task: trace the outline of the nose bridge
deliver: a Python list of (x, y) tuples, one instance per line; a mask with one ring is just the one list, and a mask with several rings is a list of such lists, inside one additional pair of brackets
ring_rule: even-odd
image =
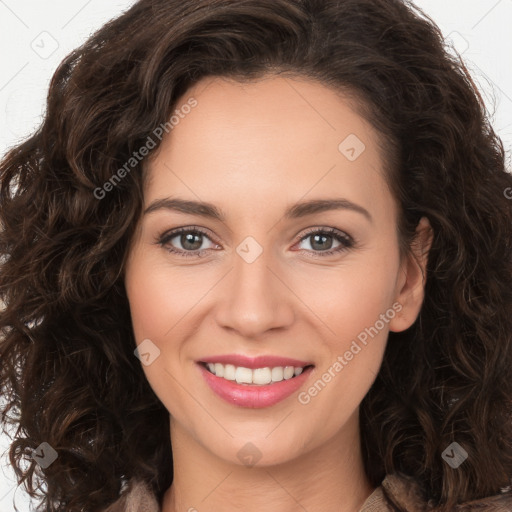
[(236, 254), (233, 259), (234, 270), (233, 275), (233, 285), (238, 293), (242, 293), (244, 298), (247, 292), (255, 294), (260, 294), (264, 289), (269, 287), (272, 274), (268, 268), (272, 263), (272, 251), (269, 245), (265, 247), (261, 244), (252, 236), (247, 236), (236, 248)]
[(219, 309), (217, 318), (220, 325), (224, 327), (229, 327), (239, 332), (243, 337), (253, 337), (272, 328), (282, 327), (289, 324), (293, 318), (292, 308), (286, 293), (286, 288), (280, 280), (275, 275), (275, 269), (280, 266), (274, 261), (272, 248), (261, 245), (254, 236), (248, 236), (237, 246), (233, 256), (233, 269), (224, 286), (222, 304)]

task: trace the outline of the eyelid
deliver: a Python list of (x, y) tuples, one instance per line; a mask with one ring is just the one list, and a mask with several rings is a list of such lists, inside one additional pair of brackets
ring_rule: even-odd
[[(304, 252), (314, 257), (327, 257), (335, 254), (339, 254), (354, 247), (355, 241), (352, 236), (345, 232), (336, 228), (315, 226), (307, 229), (297, 236), (294, 245), (305, 240), (314, 234), (323, 234), (332, 237), (340, 242), (341, 246), (336, 248), (323, 251), (314, 251), (301, 249), (297, 252)], [(197, 232), (203, 235), (216, 245), (221, 246), (220, 242), (205, 228), (193, 225), (188, 226), (183, 226), (171, 229), (164, 232), (157, 237), (155, 242), (165, 248), (168, 241), (183, 233)], [(179, 256), (190, 257), (199, 256), (213, 249), (199, 249), (192, 251), (188, 251), (180, 249), (170, 248), (166, 250)]]
[(307, 239), (312, 235), (317, 234), (322, 234), (327, 235), (337, 240), (341, 245), (336, 248), (323, 251), (314, 251), (303, 249), (298, 251), (308, 253), (308, 257), (323, 258), (327, 258), (334, 255), (339, 255), (346, 251), (356, 247), (356, 242), (354, 238), (344, 231), (331, 227), (312, 227), (314, 228), (309, 228), (299, 236), (295, 245)]
[[(183, 233), (194, 232), (200, 233), (212, 241), (216, 245), (221, 245), (214, 235), (212, 235), (210, 231), (205, 228), (193, 225), (188, 226), (183, 226), (164, 231), (164, 232), (157, 236), (155, 241), (157, 244), (164, 245), (169, 240)], [(185, 251), (189, 253), (194, 253), (194, 251)], [(206, 251), (204, 250), (196, 250), (199, 252)]]
[(330, 227), (315, 227), (311, 228), (307, 228), (296, 240), (301, 241), (306, 238), (312, 234), (318, 233), (322, 233), (334, 236), (334, 234), (344, 239), (353, 243), (354, 239), (347, 233), (343, 231), (336, 228)]

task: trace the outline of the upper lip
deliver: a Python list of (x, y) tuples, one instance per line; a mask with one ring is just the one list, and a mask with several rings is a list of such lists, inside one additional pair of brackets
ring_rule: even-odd
[(295, 359), (270, 355), (265, 355), (254, 357), (250, 357), (239, 354), (228, 354), (224, 355), (220, 355), (202, 358), (199, 362), (206, 363), (212, 363), (231, 364), (238, 367), (243, 367), (253, 369), (267, 367), (287, 367), (285, 366), (302, 367), (312, 365), (311, 362)]

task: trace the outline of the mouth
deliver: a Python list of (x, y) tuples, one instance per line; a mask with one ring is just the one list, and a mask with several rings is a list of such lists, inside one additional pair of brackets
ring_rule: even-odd
[(264, 386), (276, 384), (286, 380), (294, 379), (314, 366), (310, 364), (303, 366), (281, 366), (253, 368), (253, 369), (241, 366), (236, 366), (232, 364), (215, 363), (199, 362), (209, 373), (225, 380), (235, 382), (240, 385), (251, 386)]
[[(221, 363), (217, 361), (198, 361), (197, 366), (206, 384), (216, 396), (233, 406), (255, 409), (270, 407), (284, 401), (304, 387), (314, 371), (314, 365), (306, 363), (302, 366), (295, 366), (295, 364), (301, 365), (302, 361), (286, 360), (287, 363), (293, 361), (294, 365), (280, 366), (260, 366), (263, 362), (250, 361), (246, 359), (244, 361), (247, 366), (237, 366), (228, 362)], [(265, 363), (270, 364), (268, 357)], [(279, 362), (283, 362), (282, 358)]]

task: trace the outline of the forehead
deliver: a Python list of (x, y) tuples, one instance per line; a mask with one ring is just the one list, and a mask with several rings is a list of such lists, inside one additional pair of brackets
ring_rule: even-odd
[(192, 109), (185, 108), (150, 161), (148, 186), (145, 192), (146, 202), (168, 193), (203, 199), (222, 200), (226, 209), (230, 203), (255, 211), (270, 204), (294, 202), (305, 196), (343, 195), (382, 208), (389, 208), (391, 198), (384, 175), (384, 167), (377, 133), (368, 122), (355, 112), (351, 103), (337, 92), (317, 82), (305, 79), (274, 77), (248, 83), (216, 77), (205, 78), (188, 90), (175, 105), (177, 111), (193, 97), (198, 104)]

